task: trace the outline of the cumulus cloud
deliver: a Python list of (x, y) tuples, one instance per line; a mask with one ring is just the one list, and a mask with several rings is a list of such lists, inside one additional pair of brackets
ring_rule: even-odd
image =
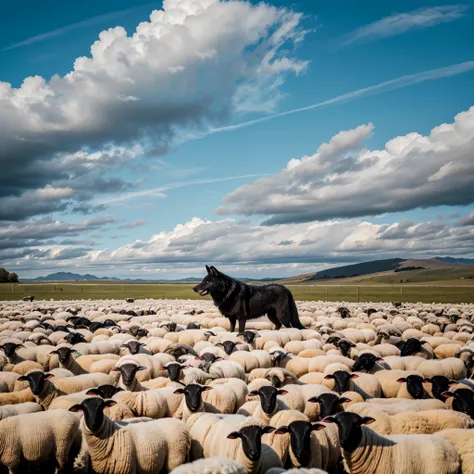
[[(139, 155), (164, 152), (175, 137), (184, 131), (222, 124), (232, 114), (249, 110), (271, 111), (286, 73), (298, 74), (306, 68), (307, 62), (294, 59), (292, 49), (285, 46), (298, 43), (305, 33), (300, 26), (302, 15), (262, 3), (255, 5), (241, 1), (226, 2), (218, 0), (164, 0), (162, 10), (153, 11), (148, 22), (141, 23), (130, 37), (121, 26), (103, 31), (91, 48), (91, 56), (77, 58), (72, 71), (64, 76), (54, 76), (48, 81), (38, 76), (27, 77), (18, 89), (0, 81), (0, 162), (2, 169), (0, 180), (0, 204), (3, 208), (4, 199), (21, 196), (36, 189), (71, 181), (70, 188), (80, 190), (86, 181), (79, 179), (91, 171), (133, 160)], [(119, 192), (126, 183), (111, 189)], [(42, 207), (37, 213), (50, 212)], [(60, 210), (65, 201), (58, 200)], [(14, 220), (15, 214), (10, 212), (8, 217)], [(98, 190), (90, 189), (91, 195)]]
[(321, 145), (316, 154), (290, 161), (285, 169), (276, 175), (260, 179), (253, 183), (242, 186), (224, 197), (224, 205), (217, 210), (220, 215), (234, 214), (267, 216), (264, 223), (270, 225), (294, 222), (305, 222), (335, 218), (349, 218), (444, 205), (466, 205), (474, 202), (474, 161), (472, 153), (474, 145), (474, 107), (457, 115), (452, 123), (440, 125), (432, 129), (428, 137), (414, 132), (388, 141), (382, 150), (368, 150), (362, 142), (369, 137), (373, 128), (371, 124), (363, 125), (351, 130), (338, 133), (326, 144)]
[(442, 23), (451, 22), (463, 17), (470, 8), (470, 5), (464, 5), (460, 4), (421, 8), (407, 13), (397, 13), (361, 27), (347, 35), (344, 44), (345, 46), (355, 43), (365, 43), (388, 37), (397, 36), (412, 30), (432, 27)]

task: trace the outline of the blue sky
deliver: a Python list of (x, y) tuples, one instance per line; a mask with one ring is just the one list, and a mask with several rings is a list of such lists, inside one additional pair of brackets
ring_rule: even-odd
[[(127, 277), (162, 278), (201, 275), (204, 263), (213, 263), (239, 276), (291, 275), (369, 258), (448, 255), (473, 256), (474, 192), (468, 182), (473, 173), (474, 113), (474, 7), (471, 3), (428, 2), (274, 1), (267, 4), (197, 0), (137, 3), (121, 0), (67, 4), (58, 1), (6, 4), (0, 23), (0, 119), (0, 138), (7, 146), (0, 158), (5, 172), (0, 199), (0, 262), (26, 278), (61, 270)], [(325, 102), (331, 103), (309, 110), (273, 117), (281, 113)], [(101, 32), (119, 26), (125, 29), (106, 32), (90, 53)], [(297, 159), (300, 166), (284, 171), (289, 161)], [(454, 122), (450, 125), (427, 138), (433, 128)], [(269, 118), (246, 126), (237, 125), (262, 118)], [(141, 22), (140, 35), (132, 36)]]

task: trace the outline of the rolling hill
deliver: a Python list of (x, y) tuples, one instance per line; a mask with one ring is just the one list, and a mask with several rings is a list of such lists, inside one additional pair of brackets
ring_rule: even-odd
[(472, 281), (474, 277), (474, 264), (460, 263), (448, 258), (418, 259), (403, 259), (399, 258), (366, 262), (324, 270), (313, 274), (302, 275), (279, 281), (284, 284), (319, 284), (360, 285), (409, 283), (413, 284), (431, 282), (452, 282), (458, 280), (465, 280)]

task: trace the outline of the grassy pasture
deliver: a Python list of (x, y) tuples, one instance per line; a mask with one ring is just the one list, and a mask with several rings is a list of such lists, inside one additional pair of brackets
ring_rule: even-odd
[[(325, 301), (368, 302), (390, 302), (394, 301), (435, 303), (474, 303), (474, 285), (459, 286), (465, 283), (455, 281), (435, 286), (417, 284), (407, 285), (387, 285), (381, 284), (370, 286), (366, 284), (338, 286), (333, 284), (325, 285), (294, 285), (289, 286), (296, 300), (314, 301), (319, 300)], [(201, 299), (192, 289), (194, 284), (182, 283), (166, 284), (152, 283), (148, 284), (136, 283), (129, 283), (125, 284), (106, 282), (96, 283), (78, 282), (76, 283), (56, 283), (0, 284), (0, 300), (18, 300), (27, 295), (34, 295), (37, 300), (68, 300), (89, 299), (93, 300), (134, 298), (139, 299), (147, 298), (160, 299)]]

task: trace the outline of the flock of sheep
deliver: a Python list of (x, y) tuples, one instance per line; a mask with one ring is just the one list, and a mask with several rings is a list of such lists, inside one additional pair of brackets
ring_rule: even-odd
[(11, 474), (33, 472), (95, 472), (101, 474), (281, 474), (351, 473), (356, 474), (474, 474), (474, 305), (374, 304), (298, 303), (300, 319), (307, 330), (283, 329), (276, 331), (266, 318), (250, 321), (244, 334), (229, 333), (229, 323), (209, 301), (139, 300), (129, 298), (125, 301), (32, 301), (0, 302), (0, 465)]

